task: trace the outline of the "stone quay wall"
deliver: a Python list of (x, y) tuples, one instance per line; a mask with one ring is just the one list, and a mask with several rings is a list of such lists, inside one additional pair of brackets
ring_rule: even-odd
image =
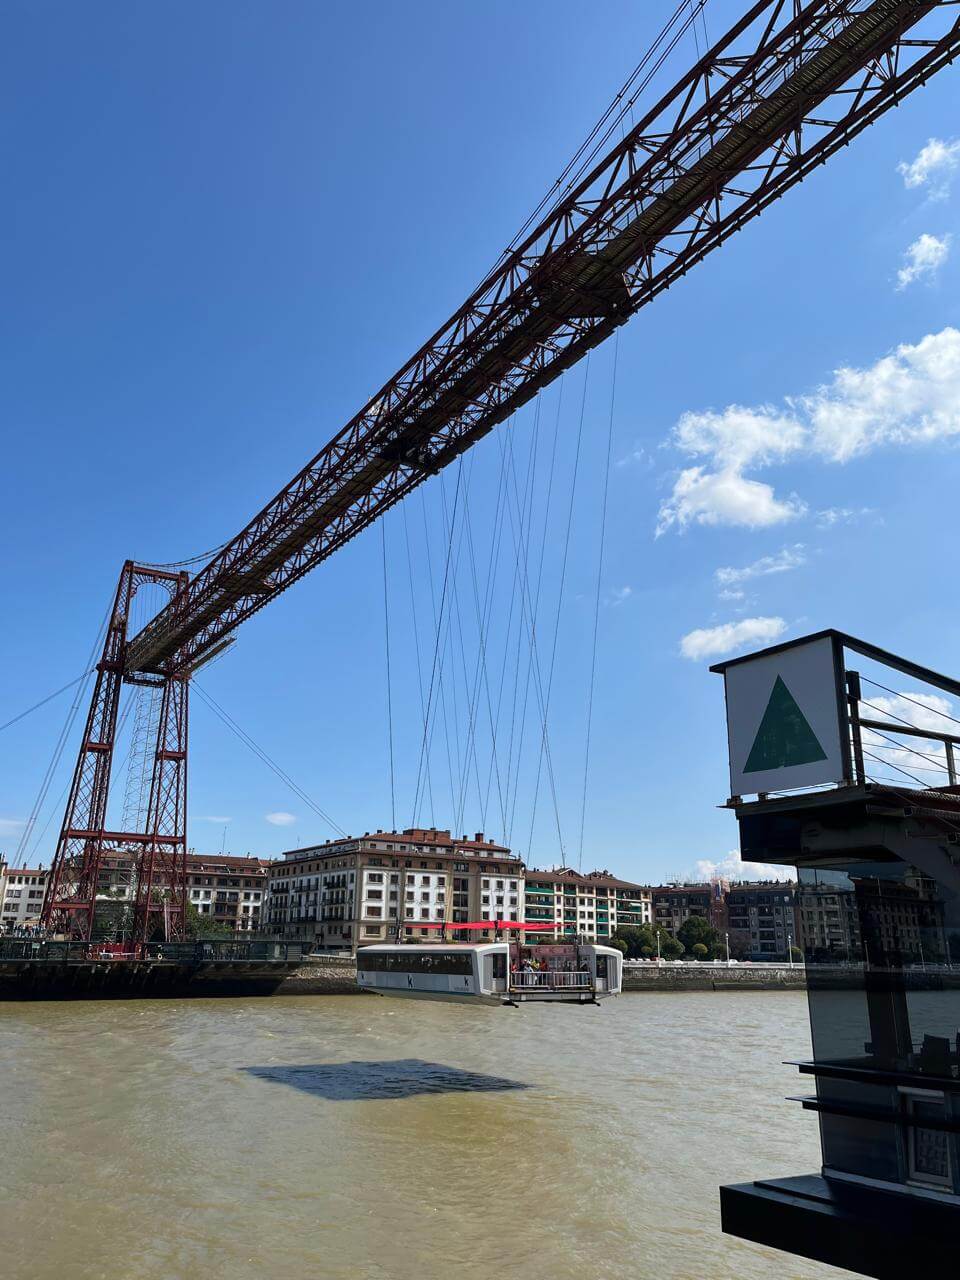
[[(627, 965), (624, 970), (623, 992), (733, 991), (804, 990), (806, 985), (803, 966), (738, 965), (734, 966), (703, 964), (657, 964)], [(282, 980), (276, 990), (275, 995), (324, 995), (357, 994), (355, 960), (345, 957), (313, 956)]]
[(662, 991), (762, 991), (792, 989), (806, 990), (806, 975), (803, 965), (714, 965), (709, 963), (651, 964), (632, 965), (628, 963), (624, 968), (623, 991), (651, 992)]

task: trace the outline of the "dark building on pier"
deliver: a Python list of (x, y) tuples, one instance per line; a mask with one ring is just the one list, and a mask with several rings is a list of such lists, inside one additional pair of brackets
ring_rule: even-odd
[[(795, 1175), (720, 1188), (724, 1231), (876, 1278), (951, 1274), (960, 1212), (960, 794), (953, 772), (953, 749), (960, 741), (948, 732), (861, 720), (860, 676), (846, 667), (851, 652), (958, 696), (960, 684), (837, 632), (826, 632), (718, 666), (725, 676), (733, 810), (738, 818), (743, 859), (797, 867), (796, 920), (806, 963), (813, 1057), (796, 1065), (814, 1089), (794, 1100), (818, 1118), (822, 1167)], [(880, 733), (922, 736), (928, 760), (939, 745), (946, 775), (938, 788), (904, 787), (875, 780), (864, 767), (864, 739), (873, 724)]]

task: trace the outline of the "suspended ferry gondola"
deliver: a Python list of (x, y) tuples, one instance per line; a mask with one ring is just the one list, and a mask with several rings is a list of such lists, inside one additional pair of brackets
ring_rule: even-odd
[[(514, 1005), (531, 1002), (591, 1004), (621, 991), (623, 955), (616, 949), (600, 945), (574, 944), (529, 945), (507, 940), (483, 943), (415, 943), (377, 944), (357, 949), (357, 978), (360, 989), (390, 996), (500, 1005)], [(490, 922), (468, 927), (491, 929)], [(515, 922), (505, 927), (517, 929)]]

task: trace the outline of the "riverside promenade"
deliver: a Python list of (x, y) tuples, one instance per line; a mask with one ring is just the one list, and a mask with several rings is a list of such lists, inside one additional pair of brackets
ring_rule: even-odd
[[(762, 991), (792, 989), (804, 990), (807, 984), (803, 964), (790, 965), (702, 963), (628, 963), (624, 965), (623, 992), (709, 992)], [(351, 957), (309, 956), (279, 983), (274, 995), (311, 995), (356, 994), (356, 963)]]

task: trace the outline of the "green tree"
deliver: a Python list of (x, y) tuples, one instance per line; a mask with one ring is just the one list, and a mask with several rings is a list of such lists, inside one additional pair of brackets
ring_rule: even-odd
[(707, 959), (709, 955), (709, 949), (703, 942), (698, 942), (693, 945), (692, 949), (692, 953), (698, 961), (703, 961)]
[(640, 926), (621, 925), (615, 931), (610, 942), (619, 947), (622, 943), (626, 948), (625, 954), (630, 958), (654, 958), (658, 953), (658, 937), (659, 939), (659, 954), (666, 959), (678, 958), (684, 954), (684, 948), (664, 926), (656, 924), (644, 924)]
[(628, 952), (628, 943), (623, 939), (616, 936), (612, 936), (609, 941), (609, 945), (620, 950), (622, 954), (626, 956)]
[(691, 916), (677, 929), (677, 939), (688, 953), (695, 954), (694, 948), (698, 945), (705, 947), (708, 955), (715, 953), (721, 942), (720, 935), (703, 916)]
[(188, 939), (209, 939), (233, 937), (235, 932), (223, 922), (217, 921), (206, 915), (202, 915), (194, 904), (186, 903), (185, 934)]
[(663, 959), (679, 959), (683, 956), (685, 948), (681, 942), (671, 934), (664, 931), (661, 935), (660, 953)]

